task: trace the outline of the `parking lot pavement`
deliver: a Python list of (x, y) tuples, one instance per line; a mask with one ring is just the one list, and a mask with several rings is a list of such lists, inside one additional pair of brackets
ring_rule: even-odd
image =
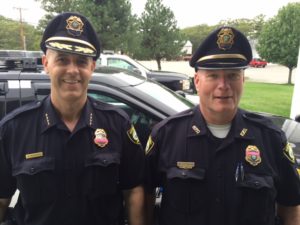
[[(275, 64), (269, 64), (264, 68), (253, 68), (251, 67), (246, 70), (245, 73), (246, 80), (251, 81), (257, 82), (276, 83), (283, 84), (288, 82), (288, 77), (289, 71), (287, 67), (282, 66)], [(194, 76), (194, 69), (190, 67), (188, 62), (186, 61), (163, 61), (161, 62), (162, 70), (172, 71), (186, 74), (190, 76)], [(156, 61), (138, 61), (142, 64), (148, 68), (153, 70), (157, 70), (157, 65)], [(294, 83), (297, 68), (295, 68), (292, 73), (292, 83)]]

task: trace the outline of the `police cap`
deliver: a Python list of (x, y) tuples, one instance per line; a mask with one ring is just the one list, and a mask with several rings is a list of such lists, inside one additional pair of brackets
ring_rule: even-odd
[(100, 44), (95, 31), (91, 24), (86, 17), (77, 13), (70, 12), (66, 12), (58, 15), (51, 20), (47, 26), (44, 32), (40, 45), (41, 49), (45, 53), (48, 48), (50, 49), (76, 54), (93, 57), (94, 61), (98, 58), (100, 54)]
[(209, 34), (209, 35), (202, 43), (198, 48), (192, 57), (190, 61), (190, 66), (195, 68), (196, 72), (199, 69), (221, 69), (242, 68), (246, 68), (251, 60), (252, 58), (252, 50), (248, 40), (241, 32), (236, 29), (232, 27), (226, 26), (218, 29)]

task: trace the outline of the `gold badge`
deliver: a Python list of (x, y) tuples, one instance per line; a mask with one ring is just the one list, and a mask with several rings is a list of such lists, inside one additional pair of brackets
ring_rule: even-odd
[(219, 48), (223, 50), (229, 50), (232, 46), (234, 43), (234, 36), (233, 32), (231, 28), (222, 28), (218, 34), (218, 38), (217, 43)]
[(180, 161), (182, 162), (177, 162), (177, 167), (183, 169), (191, 169), (195, 167), (195, 162), (186, 162)]
[(145, 153), (146, 151), (146, 155), (147, 154), (150, 152), (154, 145), (154, 143), (151, 136), (149, 136), (146, 146)]
[(200, 133), (200, 129), (195, 125), (193, 125), (192, 128), (196, 134), (199, 134)]
[(68, 33), (74, 36), (80, 36), (83, 31), (83, 28), (84, 24), (80, 18), (76, 16), (71, 16), (66, 20), (67, 24), (66, 28), (68, 32)]
[(26, 154), (25, 157), (26, 159), (30, 159), (43, 157), (43, 152), (35, 152), (37, 153)]
[(131, 125), (131, 127), (127, 132), (129, 139), (135, 144), (140, 144), (140, 142), (137, 134), (133, 125)]
[(106, 146), (108, 143), (109, 142), (107, 138), (107, 135), (104, 129), (96, 129), (95, 133), (93, 134), (95, 134), (94, 143), (98, 146), (102, 148)]
[(246, 149), (245, 160), (253, 166), (257, 166), (260, 162), (261, 164), (261, 158), (259, 149), (255, 146), (253, 145), (249, 145)]
[(286, 158), (294, 164), (295, 162), (295, 157), (293, 151), (293, 150), (290, 143), (287, 143), (284, 149), (284, 154)]

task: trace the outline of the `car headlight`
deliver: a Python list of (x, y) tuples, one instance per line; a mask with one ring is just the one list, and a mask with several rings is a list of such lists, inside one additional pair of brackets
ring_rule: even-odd
[(190, 88), (190, 80), (188, 79), (184, 80), (181, 81), (182, 85), (182, 90), (189, 90)]

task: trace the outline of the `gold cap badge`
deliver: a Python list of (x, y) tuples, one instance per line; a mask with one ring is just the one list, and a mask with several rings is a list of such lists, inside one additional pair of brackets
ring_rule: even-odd
[(74, 36), (80, 36), (83, 31), (83, 28), (84, 24), (81, 19), (82, 18), (80, 18), (76, 16), (71, 16), (66, 20), (67, 24), (66, 28), (68, 32), (68, 33)]
[(106, 146), (108, 143), (109, 142), (107, 138), (107, 135), (104, 129), (96, 129), (95, 133), (93, 134), (95, 134), (94, 143), (98, 146), (102, 148)]
[(253, 145), (249, 145), (248, 147), (247, 145), (245, 156), (245, 160), (253, 166), (256, 166), (261, 163), (261, 158), (259, 149), (255, 146)]
[(217, 43), (219, 48), (223, 50), (227, 50), (231, 48), (234, 43), (234, 34), (231, 28), (222, 28), (218, 34), (218, 38)]

